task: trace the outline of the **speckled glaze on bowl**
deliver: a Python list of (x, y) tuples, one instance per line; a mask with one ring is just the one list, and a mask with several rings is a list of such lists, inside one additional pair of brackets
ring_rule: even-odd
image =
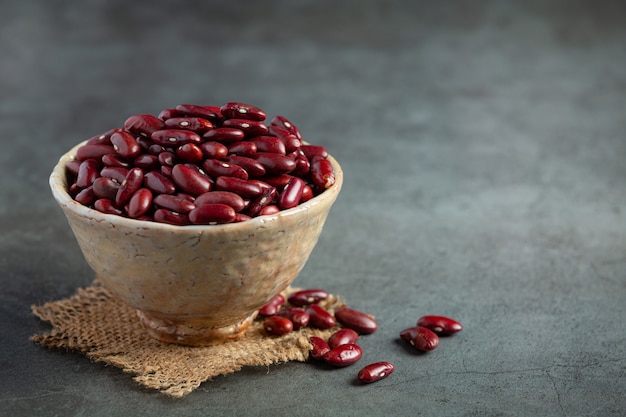
[(221, 225), (195, 226), (179, 226), (131, 219), (99, 212), (74, 201), (68, 193), (65, 169), (67, 162), (73, 159), (79, 144), (61, 157), (50, 177), (50, 185), (54, 197), (64, 213), (86, 260), (97, 276), (110, 291), (138, 311), (139, 319), (150, 335), (164, 342), (198, 346), (220, 343), (242, 336), (262, 305), (293, 282), (304, 266), (317, 242), (329, 212), (341, 189), (343, 178), (341, 167), (334, 158), (330, 157), (336, 176), (336, 184), (316, 197), (294, 208), (271, 215), (257, 217), (245, 222)]

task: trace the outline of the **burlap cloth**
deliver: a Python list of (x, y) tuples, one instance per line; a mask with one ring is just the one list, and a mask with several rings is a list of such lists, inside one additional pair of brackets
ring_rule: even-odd
[[(50, 323), (53, 327), (49, 332), (32, 336), (34, 342), (50, 348), (61, 348), (79, 351), (92, 360), (116, 366), (133, 375), (133, 379), (140, 384), (172, 397), (182, 397), (190, 393), (202, 383), (219, 375), (229, 374), (248, 366), (264, 366), (292, 361), (307, 361), (311, 346), (308, 340), (313, 334), (327, 339), (337, 328), (325, 330), (306, 328), (279, 337), (268, 335), (262, 326), (262, 320), (258, 319), (253, 322), (244, 337), (235, 341), (209, 347), (191, 347), (166, 344), (153, 339), (143, 330), (135, 310), (114, 297), (96, 279), (90, 286), (79, 290), (69, 298), (32, 306), (33, 313), (42, 320)], [(319, 304), (331, 311), (343, 303), (338, 296), (331, 296)], [(284, 294), (292, 292), (296, 288), (288, 288)]]

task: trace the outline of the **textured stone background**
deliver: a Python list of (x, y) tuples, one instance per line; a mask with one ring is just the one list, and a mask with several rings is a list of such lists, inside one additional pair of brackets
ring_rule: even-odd
[[(626, 6), (620, 1), (485, 1), (463, 2), (396, 1), (136, 2), (93, 0), (0, 2), (0, 129), (3, 145), (0, 154), (0, 370), (0, 415), (144, 415), (327, 416), (377, 415), (626, 416), (626, 65)], [(174, 401), (140, 388), (118, 369), (93, 364), (77, 353), (42, 350), (27, 338), (48, 328), (30, 314), (30, 305), (68, 296), (93, 278), (48, 188), (47, 178), (58, 157), (77, 142), (120, 124), (131, 113), (154, 113), (182, 102), (216, 104), (234, 100), (248, 102), (294, 120), (309, 141), (325, 145), (344, 167), (345, 184), (318, 245), (295, 286), (324, 288), (345, 298), (354, 307), (376, 314), (381, 330), (361, 340), (366, 353), (361, 364), (384, 359), (397, 364), (393, 376), (369, 387), (353, 383), (360, 365), (333, 371), (302, 363), (250, 369), (209, 382), (183, 400)], [(398, 333), (425, 313), (447, 314), (462, 321), (466, 328), (429, 355), (418, 355), (398, 341)]]

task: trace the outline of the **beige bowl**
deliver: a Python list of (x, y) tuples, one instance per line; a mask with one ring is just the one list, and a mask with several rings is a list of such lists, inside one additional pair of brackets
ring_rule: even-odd
[(51, 191), (66, 217), (87, 262), (106, 288), (129, 305), (138, 310), (139, 319), (150, 335), (162, 341), (190, 345), (206, 345), (219, 343), (242, 336), (261, 306), (292, 283), (304, 266), (316, 244), (330, 209), (342, 187), (343, 173), (335, 158), (329, 157), (335, 171), (336, 183), (320, 195), (294, 208), (273, 215), (261, 216), (240, 223), (204, 226), (179, 226), (131, 219), (99, 212), (74, 201), (69, 194), (65, 171), (66, 163), (73, 159), (79, 144), (61, 157), (50, 177)]

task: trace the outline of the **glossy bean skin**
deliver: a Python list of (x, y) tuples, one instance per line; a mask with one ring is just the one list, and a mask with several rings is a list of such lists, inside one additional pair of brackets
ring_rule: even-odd
[(269, 127), (269, 134), (278, 138), (282, 141), (285, 147), (286, 153), (291, 153), (299, 149), (302, 145), (302, 141), (295, 135), (291, 133), (287, 130), (281, 127), (273, 125)]
[(141, 188), (133, 194), (128, 203), (127, 209), (127, 213), (129, 217), (134, 218), (138, 218), (142, 216), (147, 213), (150, 209), (152, 202), (153, 193), (149, 189), (145, 188)]
[(267, 152), (259, 152), (254, 155), (254, 159), (262, 165), (265, 169), (267, 174), (276, 176), (289, 173), (295, 169), (296, 165), (295, 159), (288, 156)]
[(367, 365), (360, 370), (357, 375), (358, 380), (363, 383), (366, 384), (372, 383), (378, 381), (387, 377), (393, 373), (395, 369), (394, 365), (392, 363), (383, 361), (372, 363)]
[(308, 341), (311, 343), (312, 347), (310, 351), (310, 356), (315, 359), (319, 360), (323, 358), (324, 354), (330, 351), (330, 347), (327, 342), (323, 339), (317, 336), (311, 336)]
[(278, 194), (278, 193), (275, 187), (264, 189), (261, 194), (262, 195), (253, 200), (248, 208), (248, 213), (252, 216), (256, 216), (262, 213), (264, 209), (273, 204)]
[(201, 136), (192, 131), (179, 129), (163, 129), (152, 132), (151, 137), (152, 141), (159, 145), (166, 147), (175, 147), (190, 143), (200, 144), (202, 141)]
[(121, 184), (124, 180), (128, 173), (128, 169), (123, 167), (112, 167), (106, 166), (100, 170), (100, 176), (110, 178)]
[(178, 117), (197, 117), (204, 118), (214, 123), (219, 120), (220, 116), (220, 110), (218, 106), (209, 106), (189, 104), (178, 104), (175, 108), (178, 112)]
[(117, 207), (115, 205), (111, 200), (105, 198), (101, 198), (96, 200), (93, 204), (96, 210), (106, 214), (123, 215), (123, 211)]
[(421, 351), (428, 351), (433, 350), (439, 346), (439, 338), (436, 333), (425, 327), (417, 326), (412, 327), (404, 330), (400, 333), (400, 337), (404, 340), (408, 342), (417, 349)]
[(218, 159), (226, 158), (228, 154), (228, 147), (220, 142), (212, 141), (206, 141), (199, 145), (205, 157), (209, 158)]
[(122, 207), (126, 205), (136, 191), (142, 186), (143, 182), (144, 172), (139, 168), (133, 168), (128, 171), (127, 175), (122, 183), (116, 195), (115, 203), (118, 207)]
[(324, 146), (304, 144), (299, 148), (307, 158), (311, 160), (315, 157), (320, 157), (325, 160), (329, 155), (327, 150)]
[(267, 303), (259, 309), (259, 315), (267, 317), (275, 315), (285, 302), (285, 297), (281, 294), (277, 294)]
[(335, 178), (334, 173), (331, 162), (329, 160), (318, 157), (314, 157), (311, 162), (310, 169), (311, 178), (313, 183), (317, 186), (323, 189), (330, 188), (335, 182)]
[(359, 345), (349, 343), (341, 345), (335, 348), (332, 348), (322, 356), (322, 359), (329, 364), (336, 367), (345, 367), (353, 364), (360, 360), (363, 353)]
[(204, 118), (196, 117), (173, 117), (165, 120), (164, 123), (165, 127), (172, 129), (177, 129), (190, 130), (195, 132), (199, 134), (203, 134), (213, 128), (212, 122)]
[(126, 168), (130, 166), (130, 163), (122, 158), (118, 155), (111, 153), (112, 154), (108, 154), (102, 155), (101, 160), (104, 166), (111, 167), (121, 167)]
[(95, 195), (99, 198), (105, 198), (110, 200), (114, 200), (118, 190), (120, 187), (120, 183), (110, 178), (106, 177), (99, 177), (94, 180), (93, 185), (93, 191)]
[(266, 171), (262, 164), (252, 158), (240, 155), (229, 155), (229, 156), (221, 159), (226, 162), (238, 165), (245, 169), (248, 174), (250, 178), (255, 178), (264, 176), (266, 173)]
[(194, 202), (195, 205), (198, 206), (209, 204), (225, 204), (233, 208), (237, 213), (245, 208), (245, 202), (243, 198), (237, 194), (232, 192), (226, 191), (211, 191), (197, 196)]
[(126, 159), (132, 159), (138, 156), (141, 152), (141, 148), (139, 144), (133, 135), (124, 131), (120, 131), (112, 134), (110, 140), (117, 154)]
[(274, 205), (269, 205), (263, 208), (262, 208), (258, 214), (259, 215), (272, 215), (277, 213), (280, 212), (280, 208), (278, 206)]
[(294, 306), (306, 306), (311, 304), (318, 303), (328, 297), (328, 292), (324, 290), (320, 289), (302, 289), (304, 290), (299, 290), (289, 295), (288, 300), (289, 303)]
[(248, 104), (237, 102), (228, 102), (220, 107), (220, 112), (224, 118), (230, 119), (237, 118), (243, 118), (256, 121), (264, 121), (267, 117), (265, 112), (259, 108)]
[(198, 170), (195, 169), (183, 164), (176, 164), (172, 169), (172, 178), (174, 182), (181, 190), (194, 196), (202, 194), (211, 190), (212, 188), (212, 184), (211, 179), (204, 175)]
[(141, 135), (145, 137), (150, 137), (153, 132), (161, 129), (165, 126), (162, 120), (156, 117), (149, 114), (141, 114), (128, 117), (124, 123), (124, 129), (132, 133), (137, 135)]
[(320, 329), (327, 329), (331, 328), (336, 324), (336, 320), (332, 315), (317, 304), (311, 304), (307, 306), (305, 311), (309, 314), (310, 318), (309, 322), (311, 326)]
[(250, 141), (240, 141), (229, 144), (228, 149), (228, 153), (231, 155), (247, 156), (249, 157), (254, 155), (257, 151), (257, 146), (254, 142)]
[(143, 154), (136, 157), (133, 161), (133, 165), (142, 169), (146, 171), (157, 169), (159, 165), (158, 157), (156, 155), (148, 154)]
[(176, 187), (173, 182), (158, 171), (151, 171), (144, 174), (144, 186), (149, 189), (155, 193), (160, 194), (172, 194), (176, 191)]
[(463, 328), (461, 324), (457, 321), (453, 319), (444, 316), (434, 315), (427, 315), (419, 318), (416, 325), (418, 326), (425, 327), (431, 330), (440, 336), (445, 336), (454, 334), (461, 331)]
[(310, 315), (304, 310), (300, 308), (294, 307), (286, 307), (288, 308), (283, 308), (277, 311), (277, 315), (288, 318), (293, 324), (293, 330), (298, 330), (301, 328), (308, 326), (310, 319)]
[(259, 185), (240, 178), (224, 176), (216, 177), (215, 184), (217, 190), (234, 192), (244, 198), (254, 198), (263, 194), (263, 189)]
[(348, 328), (344, 328), (337, 331), (330, 336), (328, 340), (328, 343), (331, 348), (335, 348), (341, 345), (346, 344), (352, 343), (352, 344), (356, 343), (359, 338), (359, 334), (355, 331)]
[(203, 138), (209, 141), (215, 141), (221, 143), (226, 143), (238, 141), (245, 139), (245, 134), (243, 130), (233, 127), (220, 127), (211, 130), (203, 134)]
[(92, 206), (98, 198), (95, 194), (92, 185), (82, 189), (75, 195), (74, 199), (81, 204), (88, 206)]
[(335, 310), (334, 314), (337, 321), (347, 328), (350, 328), (362, 334), (369, 334), (373, 333), (378, 329), (378, 325), (376, 321), (368, 315), (360, 311), (344, 306), (342, 306)]
[(81, 188), (84, 188), (92, 185), (95, 179), (99, 177), (99, 166), (96, 160), (92, 159), (87, 159), (80, 163), (77, 177), (76, 181), (76, 185)]
[(156, 222), (164, 223), (179, 226), (185, 226), (191, 224), (187, 215), (177, 212), (169, 210), (164, 208), (159, 209), (155, 210), (153, 218)]
[(247, 171), (238, 165), (222, 161), (215, 159), (205, 159), (202, 165), (203, 168), (206, 173), (213, 177), (225, 176), (230, 177), (234, 177), (246, 180), (248, 179), (248, 175)]
[(115, 132), (120, 131), (120, 129), (118, 128), (113, 128), (99, 135), (96, 135), (87, 140), (86, 144), (89, 145), (111, 145), (110, 139), (111, 135)]
[(249, 143), (253, 143), (255, 145), (256, 151), (261, 152), (266, 152), (275, 153), (283, 155), (286, 155), (286, 148), (284, 142), (278, 138), (273, 136), (259, 136), (250, 139)]
[(240, 130), (244, 132), (244, 136), (251, 137), (257, 136), (266, 135), (269, 131), (268, 127), (262, 121), (258, 121), (247, 119), (232, 118), (234, 119), (225, 119), (222, 126), (225, 128), (235, 128)]
[(115, 150), (113, 146), (109, 145), (91, 145), (85, 144), (77, 149), (76, 156), (77, 161), (83, 161), (89, 159), (101, 160), (104, 155), (111, 154), (115, 154)]
[(280, 336), (288, 333), (293, 330), (293, 324), (288, 318), (274, 315), (266, 318), (263, 323), (263, 328), (269, 333)]
[(285, 129), (295, 136), (299, 139), (302, 139), (302, 136), (298, 128), (289, 120), (285, 116), (277, 115), (272, 118), (270, 122), (271, 125), (280, 127)]
[(154, 197), (153, 202), (157, 207), (181, 214), (186, 214), (195, 208), (196, 208), (196, 204), (188, 199), (179, 196), (166, 194), (161, 194)]
[(305, 185), (304, 180), (298, 177), (293, 177), (287, 184), (282, 191), (278, 200), (278, 206), (283, 210), (289, 209), (298, 206), (301, 200)]
[(191, 223), (196, 224), (221, 224), (230, 223), (234, 221), (236, 213), (232, 207), (224, 204), (205, 204), (207, 205), (198, 206), (189, 212), (188, 216)]
[(186, 163), (193, 163), (198, 164), (202, 162), (204, 158), (204, 153), (200, 146), (191, 142), (186, 144), (182, 145), (176, 149), (176, 156), (182, 161)]

